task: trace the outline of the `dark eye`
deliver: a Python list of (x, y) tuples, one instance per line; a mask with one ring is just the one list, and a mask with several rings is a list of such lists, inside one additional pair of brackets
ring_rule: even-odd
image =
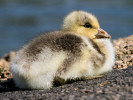
[(85, 23), (84, 27), (88, 28), (92, 28), (92, 27), (89, 23)]

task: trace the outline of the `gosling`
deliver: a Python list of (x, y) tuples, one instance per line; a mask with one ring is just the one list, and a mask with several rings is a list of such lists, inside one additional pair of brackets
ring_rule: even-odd
[(110, 40), (110, 36), (107, 32), (100, 28), (98, 21), (96, 17), (90, 13), (82, 11), (73, 11), (65, 17), (61, 30), (53, 31), (51, 32), (47, 32), (42, 34), (25, 45), (19, 50), (18, 50), (16, 55), (12, 61), (11, 64), (10, 69), (14, 78), (14, 83), (15, 81), (16, 86), (22, 89), (47, 89), (52, 87), (54, 81), (57, 77), (66, 81), (68, 80), (75, 79), (79, 79), (84, 77), (89, 78), (96, 77), (109, 71), (111, 71), (115, 61), (115, 55), (113, 46)]

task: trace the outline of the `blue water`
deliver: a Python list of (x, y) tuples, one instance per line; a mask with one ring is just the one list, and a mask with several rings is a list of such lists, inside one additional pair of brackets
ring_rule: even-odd
[(116, 39), (122, 37), (128, 36), (132, 34), (133, 34), (133, 0), (0, 0), (0, 56), (1, 56), (6, 53), (7, 53), (11, 50), (16, 50), (18, 49), (28, 41), (42, 32), (46, 31), (59, 29), (61, 27), (62, 21), (65, 15), (74, 10), (84, 10), (92, 13), (97, 17), (102, 28), (112, 35), (112, 39)]

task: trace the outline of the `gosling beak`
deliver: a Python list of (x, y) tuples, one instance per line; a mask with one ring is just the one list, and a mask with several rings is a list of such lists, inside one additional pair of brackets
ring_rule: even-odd
[(100, 28), (98, 29), (98, 33), (95, 35), (97, 39), (105, 38), (109, 38), (108, 39), (112, 37), (107, 33), (107, 32)]

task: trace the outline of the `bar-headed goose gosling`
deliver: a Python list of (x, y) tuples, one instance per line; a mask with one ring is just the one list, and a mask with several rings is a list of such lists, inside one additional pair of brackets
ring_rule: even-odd
[(79, 79), (83, 77), (95, 77), (106, 72), (111, 71), (114, 64), (115, 57), (114, 50), (112, 43), (110, 41), (110, 35), (107, 34), (107, 32), (100, 28), (97, 18), (93, 15), (87, 12), (81, 11), (74, 11), (69, 14), (68, 14), (64, 20), (64, 22), (61, 30), (43, 33), (43, 34), (29, 42), (29, 43), (25, 45), (17, 52), (16, 57), (12, 60), (11, 64), (10, 69), (12, 73), (17, 87), (27, 89), (44, 89), (51, 88), (56, 77), (60, 78), (66, 81), (69, 80), (78, 78)]

